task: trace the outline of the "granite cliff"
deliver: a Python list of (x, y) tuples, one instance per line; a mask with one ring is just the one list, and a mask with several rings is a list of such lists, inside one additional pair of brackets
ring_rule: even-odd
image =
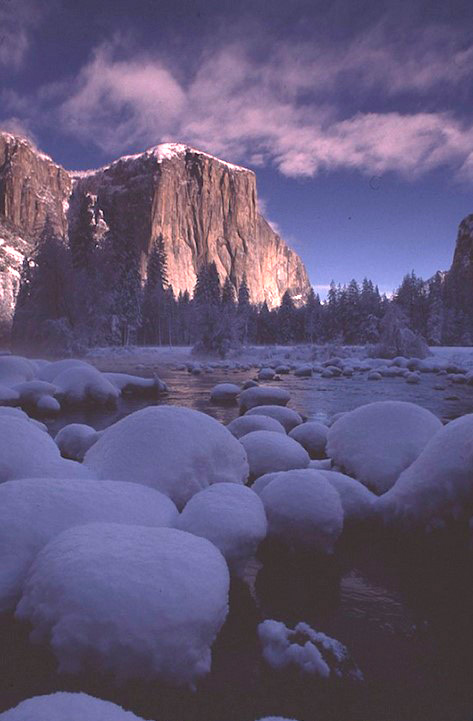
[(147, 257), (154, 239), (162, 234), (167, 254), (169, 280), (176, 294), (186, 290), (192, 293), (199, 267), (206, 262), (215, 261), (222, 283), (228, 275), (236, 289), (246, 273), (251, 299), (255, 303), (266, 301), (270, 307), (278, 306), (285, 291), (289, 290), (296, 302), (304, 300), (310, 285), (304, 265), (298, 256), (271, 227), (258, 210), (256, 179), (253, 172), (180, 144), (163, 144), (137, 155), (123, 157), (103, 168), (82, 172), (67, 171), (24, 139), (7, 133), (0, 133), (0, 303), (4, 314), (8, 305), (11, 316), (23, 257), (31, 251), (37, 233), (47, 215), (58, 233), (65, 238), (76, 217), (81, 201), (86, 195), (92, 211), (91, 216), (98, 244), (108, 228), (126, 236), (140, 251), (143, 278), (146, 272)]

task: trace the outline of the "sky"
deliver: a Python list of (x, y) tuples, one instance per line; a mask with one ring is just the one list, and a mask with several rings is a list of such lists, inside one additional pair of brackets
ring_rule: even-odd
[(458, 223), (473, 210), (473, 9), (470, 1), (395, 2), (347, 0), (251, 0), (15, 0), (0, 0), (0, 128), (28, 136), (36, 145), (68, 169), (96, 168), (122, 155), (138, 152), (161, 142), (183, 142), (255, 171), (260, 205), (267, 218), (304, 260), (314, 287), (324, 296), (331, 280), (342, 283), (368, 276), (389, 294), (411, 270), (425, 278), (451, 265)]

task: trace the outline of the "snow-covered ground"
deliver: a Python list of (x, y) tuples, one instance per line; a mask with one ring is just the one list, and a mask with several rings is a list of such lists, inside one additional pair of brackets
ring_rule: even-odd
[[(298, 347), (250, 348), (227, 360), (196, 359), (189, 348), (97, 349), (84, 360), (43, 361), (11, 356), (0, 356), (0, 592), (0, 637), (7, 662), (0, 660), (0, 678), (8, 679), (8, 657), (19, 658), (27, 693), (0, 702), (0, 712), (51, 688), (69, 690), (63, 675), (90, 696), (70, 698), (72, 719), (77, 708), (124, 718), (125, 708), (141, 719), (182, 718), (202, 702), (202, 710), (190, 721), (218, 721), (225, 716), (230, 689), (244, 703), (256, 694), (258, 712), (248, 707), (234, 721), (250, 721), (276, 712), (299, 719), (334, 718), (312, 705), (352, 696), (352, 684), (367, 688), (367, 697), (357, 698), (366, 720), (379, 717), (379, 697), (393, 709), (394, 718), (417, 719), (405, 694), (408, 687), (424, 706), (435, 696), (435, 712), (428, 721), (444, 721), (446, 708), (460, 716), (463, 695), (471, 692), (471, 683), (459, 684), (454, 696), (441, 697), (446, 670), (453, 674), (471, 630), (473, 591), (465, 577), (473, 524), (473, 349), (436, 349), (427, 360), (367, 358), (363, 348)], [(21, 705), (4, 717), (26, 721), (45, 710), (55, 718), (69, 699), (57, 695)], [(29, 671), (30, 656), (45, 653), (50, 676), (43, 682)], [(438, 629), (439, 602), (449, 618), (448, 643)], [(117, 706), (101, 705), (96, 679), (108, 689), (104, 697)], [(316, 686), (307, 689), (302, 681), (309, 672)], [(289, 702), (292, 685), (304, 690)], [(426, 585), (425, 570), (431, 570), (434, 586)], [(220, 693), (225, 705), (214, 706)], [(345, 718), (353, 706), (342, 706)], [(32, 655), (32, 643), (42, 644)], [(452, 612), (447, 603), (461, 605)]]

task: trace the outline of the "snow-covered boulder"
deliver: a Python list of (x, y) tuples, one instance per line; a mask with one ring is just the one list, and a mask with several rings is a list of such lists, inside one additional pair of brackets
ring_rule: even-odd
[(283, 426), (288, 434), (295, 427), (303, 422), (302, 417), (294, 410), (282, 406), (270, 405), (263, 405), (254, 407), (247, 411), (246, 415), (265, 415), (273, 418), (283, 425)]
[(282, 388), (275, 388), (271, 386), (267, 387), (254, 386), (243, 391), (239, 397), (239, 402), (240, 408), (243, 413), (257, 406), (265, 406), (269, 405), (286, 406), (290, 399), (290, 395), (288, 391)]
[(37, 376), (37, 367), (34, 361), (18, 356), (10, 356), (0, 356), (0, 384), (10, 387), (16, 384), (35, 379)]
[(267, 473), (307, 467), (310, 460), (309, 456), (301, 445), (287, 436), (273, 431), (254, 431), (242, 437), (240, 441), (246, 452), (251, 477), (255, 478)]
[(162, 405), (147, 407), (124, 418), (105, 430), (100, 438), (86, 453), (84, 463), (103, 479), (127, 480), (152, 486), (169, 496), (181, 508), (197, 492), (214, 483), (221, 482), (244, 483), (248, 476), (248, 463), (244, 449), (238, 440), (220, 423), (204, 413), (183, 407)]
[(88, 469), (83, 468), (81, 464), (61, 458), (59, 450), (52, 438), (31, 421), (9, 414), (0, 413), (0, 483), (21, 478), (39, 478), (43, 477), (52, 478), (90, 478), (95, 475)]
[(0, 406), (5, 405), (13, 405), (19, 402), (20, 397), (19, 393), (7, 385), (0, 383)]
[(212, 643), (224, 622), (228, 611), (229, 574), (227, 565), (220, 551), (206, 539), (175, 529), (100, 523), (76, 527), (63, 532), (44, 547), (31, 566), (16, 613), (17, 618), (32, 623), (34, 640), (48, 640), (59, 663), (59, 672), (78, 673), (88, 668), (123, 679), (129, 678), (156, 679), (194, 686), (198, 679), (210, 671)]
[(294, 629), (287, 628), (284, 623), (268, 619), (258, 625), (258, 633), (262, 646), (264, 659), (273, 668), (278, 670), (290, 667), (296, 667), (302, 672), (326, 679), (331, 678), (347, 678), (357, 682), (363, 680), (363, 675), (351, 658), (346, 647), (338, 641), (321, 632), (315, 630), (303, 622), (298, 623)]
[(32, 380), (20, 383), (13, 386), (13, 390), (19, 394), (19, 402), (21, 405), (34, 408), (38, 411), (48, 413), (56, 413), (60, 411), (60, 405), (54, 396), (57, 391), (56, 386), (48, 382), (39, 380)]
[(177, 528), (208, 539), (222, 552), (232, 570), (239, 574), (243, 569), (245, 562), (254, 555), (261, 541), (266, 537), (267, 523), (264, 507), (258, 495), (248, 487), (237, 484), (218, 483), (194, 495), (184, 508), (176, 523)]
[(339, 494), (343, 509), (344, 515), (344, 523), (359, 523), (371, 519), (375, 512), (377, 496), (368, 489), (360, 482), (346, 475), (336, 471), (319, 469), (319, 471), (323, 476), (335, 489)]
[(128, 374), (112, 372), (108, 372), (101, 374), (118, 389), (121, 394), (136, 395), (157, 395), (168, 390), (166, 384), (160, 379), (157, 376), (153, 378), (145, 378)]
[(298, 425), (289, 432), (289, 436), (301, 444), (307, 451), (312, 459), (319, 459), (324, 457), (328, 433), (328, 427), (321, 423), (315, 421), (311, 421)]
[(386, 523), (414, 529), (430, 530), (444, 526), (446, 523), (473, 515), (473, 414), (468, 414), (449, 423), (434, 435), (417, 458), (400, 476), (392, 488), (377, 501), (377, 509), (382, 515)]
[(280, 540), (289, 547), (296, 549), (300, 548), (329, 554), (333, 552), (335, 544), (343, 530), (343, 509), (339, 494), (331, 484), (316, 470), (302, 470), (279, 474), (264, 487), (259, 494), (264, 505), (268, 521), (268, 536)]
[(70, 527), (99, 521), (159, 527), (163, 526), (170, 527), (174, 525), (178, 516), (177, 509), (169, 498), (150, 488), (136, 484), (113, 481), (106, 481), (47, 479), (25, 479), (0, 484), (0, 610), (3, 611), (14, 606), (20, 592), (27, 571), (38, 552), (53, 538)]
[(275, 419), (266, 415), (260, 415), (254, 414), (241, 416), (228, 423), (227, 428), (236, 438), (240, 438), (249, 433), (254, 431), (261, 430), (271, 431), (286, 434), (285, 430), (281, 423)]
[(47, 433), (48, 431), (47, 426), (43, 423), (35, 419), (29, 417), (26, 412), (19, 408), (15, 408), (7, 406), (0, 406), (0, 417), (8, 416), (23, 420), (28, 422), (35, 426), (41, 430)]
[(58, 432), (54, 439), (63, 457), (82, 462), (86, 452), (98, 439), (102, 435), (93, 428), (85, 424), (74, 423), (65, 426)]
[(372, 381), (378, 381), (382, 380), (382, 376), (380, 372), (376, 371), (372, 370), (374, 371), (369, 372), (367, 376), (367, 380)]
[(222, 383), (215, 385), (211, 392), (211, 401), (215, 403), (219, 403), (223, 404), (232, 403), (236, 402), (237, 398), (241, 391), (241, 389), (238, 385), (229, 383)]
[(84, 693), (57, 692), (47, 695), (37, 696), (23, 701), (16, 706), (0, 714), (0, 721), (143, 721), (140, 717), (109, 701), (102, 700)]
[(376, 492), (383, 493), (391, 487), (404, 469), (414, 461), (429, 441), (442, 427), (441, 421), (429, 411), (415, 404), (398, 401), (380, 401), (361, 406), (345, 414), (334, 423), (329, 430), (326, 452), (333, 460), (335, 464)]
[(258, 375), (258, 380), (268, 381), (273, 379), (275, 375), (275, 372), (273, 368), (265, 367), (264, 367), (259, 370)]
[(52, 362), (42, 366), (39, 370), (38, 374), (38, 378), (47, 382), (54, 383), (56, 377), (66, 370), (70, 370), (72, 368), (80, 367), (89, 369), (94, 367), (90, 364), (78, 359), (68, 358), (61, 360)]
[(294, 370), (294, 376), (299, 377), (311, 377), (313, 372), (313, 369), (311, 365), (307, 364), (299, 366), (297, 366)]
[(64, 370), (54, 378), (54, 383), (58, 388), (57, 394), (60, 401), (70, 405), (80, 405), (84, 404), (97, 405), (115, 405), (120, 395), (118, 388), (109, 381), (104, 375), (91, 366), (74, 366)]

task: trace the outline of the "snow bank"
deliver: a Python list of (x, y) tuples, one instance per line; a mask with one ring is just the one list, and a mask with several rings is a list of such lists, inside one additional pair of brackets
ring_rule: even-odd
[(268, 619), (258, 625), (258, 633), (263, 649), (263, 656), (266, 662), (273, 668), (277, 670), (295, 666), (305, 673), (317, 676), (324, 679), (331, 677), (346, 678), (356, 681), (363, 681), (363, 675), (351, 659), (346, 647), (338, 641), (321, 632), (316, 631), (307, 624), (303, 622), (298, 623), (292, 631), (284, 623)]
[(328, 433), (328, 427), (321, 423), (315, 421), (311, 421), (298, 425), (289, 432), (290, 437), (300, 443), (307, 451), (312, 459), (319, 459), (324, 457)]
[(57, 395), (62, 402), (72, 405), (80, 405), (84, 404), (99, 405), (112, 405), (116, 403), (120, 395), (118, 388), (109, 381), (104, 375), (91, 366), (83, 365), (86, 367), (80, 366), (75, 366), (65, 369), (54, 378), (54, 382), (58, 390)]
[(304, 448), (294, 440), (285, 435), (272, 431), (253, 431), (242, 437), (240, 441), (246, 452), (249, 464), (250, 476), (255, 478), (267, 473), (307, 467), (310, 459)]
[(16, 614), (19, 619), (32, 622), (34, 640), (48, 640), (58, 660), (60, 672), (75, 673), (91, 667), (102, 673), (110, 673), (119, 679), (137, 677), (147, 679), (160, 678), (174, 683), (192, 685), (210, 671), (211, 659), (210, 647), (226, 618), (228, 607), (229, 573), (224, 557), (209, 541), (179, 530), (115, 524), (92, 524), (67, 530), (48, 543), (39, 554), (31, 567)]
[(99, 478), (131, 481), (151, 486), (165, 493), (181, 508), (197, 492), (214, 483), (221, 482), (244, 483), (248, 476), (248, 464), (245, 451), (239, 441), (220, 423), (208, 415), (186, 408), (162, 405), (147, 407), (124, 418), (105, 430), (100, 438), (86, 453), (84, 463), (97, 474)]
[(290, 395), (288, 391), (282, 388), (264, 387), (255, 386), (245, 390), (240, 394), (239, 401), (240, 408), (243, 413), (257, 406), (266, 406), (271, 405), (286, 406), (290, 399)]
[(176, 523), (176, 527), (207, 539), (212, 542), (222, 553), (231, 567), (238, 573), (243, 570), (245, 562), (255, 554), (259, 544), (265, 538), (267, 530), (267, 522), (263, 504), (257, 494), (248, 487), (237, 484), (218, 483), (194, 495), (185, 507)]
[(87, 450), (97, 441), (101, 434), (97, 432), (94, 428), (85, 424), (78, 424), (75, 423), (64, 426), (57, 434), (54, 440), (60, 451), (62, 456), (80, 462), (82, 461)]
[(442, 427), (441, 421), (429, 411), (412, 403), (397, 401), (381, 401), (361, 406), (337, 419), (329, 430), (326, 452), (333, 460), (335, 464), (378, 493), (383, 493), (391, 487), (404, 469), (414, 461), (429, 441)]
[(28, 479), (8, 482), (0, 485), (0, 611), (13, 607), (20, 592), (26, 572), (37, 554), (51, 539), (70, 527), (99, 521), (148, 526), (173, 526), (177, 519), (177, 509), (169, 498), (154, 490), (137, 484), (113, 481), (70, 480), (54, 479)]
[(296, 426), (302, 423), (303, 421), (302, 417), (294, 410), (280, 406), (270, 405), (263, 405), (259, 406), (256, 406), (247, 411), (247, 415), (265, 415), (273, 418), (283, 425), (285, 429), (288, 433)]
[(0, 413), (0, 483), (14, 479), (47, 477), (52, 478), (93, 478), (91, 471), (72, 461), (61, 458), (58, 448), (50, 436), (30, 421), (10, 414)]
[(236, 402), (237, 396), (241, 393), (241, 388), (235, 384), (227, 383), (222, 383), (215, 386), (214, 387), (211, 392), (211, 401), (217, 403), (231, 403)]
[(277, 538), (292, 548), (299, 548), (331, 554), (343, 528), (343, 510), (339, 494), (320, 472), (313, 470), (304, 470), (278, 474), (258, 493), (264, 505), (268, 521), (268, 536)]
[(49, 695), (38, 696), (24, 700), (15, 707), (0, 714), (0, 721), (144, 721), (134, 714), (111, 702), (102, 700), (83, 693), (56, 692)]
[(263, 415), (251, 414), (253, 415), (246, 415), (236, 418), (227, 425), (227, 429), (238, 439), (251, 432), (259, 430), (263, 430), (286, 434), (285, 430), (281, 423), (273, 418)]
[(418, 457), (400, 476), (392, 488), (377, 501), (377, 508), (387, 523), (428, 530), (444, 526), (447, 522), (473, 514), (473, 413), (452, 421), (432, 438)]

